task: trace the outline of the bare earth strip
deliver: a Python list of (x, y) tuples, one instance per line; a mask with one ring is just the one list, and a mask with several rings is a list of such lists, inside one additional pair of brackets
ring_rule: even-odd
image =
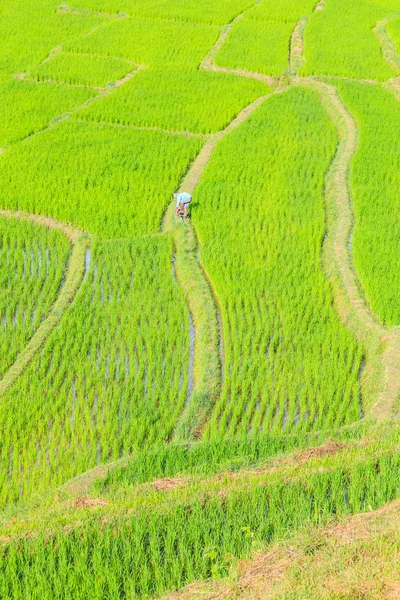
[(296, 25), (292, 34), (290, 42), (289, 61), (289, 75), (292, 76), (296, 75), (299, 69), (303, 66), (305, 61), (304, 56), (304, 33), (306, 26), (308, 22), (309, 17), (308, 15), (300, 19)]
[[(172, 233), (176, 250), (176, 273), (179, 284), (184, 291), (193, 320), (195, 332), (194, 359), (194, 379), (193, 394), (178, 422), (174, 436), (174, 440), (193, 440), (199, 432), (220, 390), (222, 378), (220, 348), (221, 350), (220, 330), (217, 307), (218, 303), (211, 284), (198, 256), (198, 242), (194, 228), (190, 220), (180, 224), (175, 215), (173, 201), (167, 209), (163, 226), (163, 233)], [(224, 130), (210, 136), (192, 164), (180, 186), (180, 190), (193, 194), (200, 180), (218, 142), (227, 134), (243, 123), (269, 96), (263, 96), (244, 108)]]
[(238, 561), (227, 578), (205, 582), (196, 582), (180, 590), (163, 595), (162, 600), (274, 600), (292, 598), (317, 598), (324, 600), (335, 598), (362, 598), (398, 600), (400, 596), (400, 580), (398, 568), (398, 560), (400, 512), (400, 501), (395, 501), (382, 508), (371, 512), (360, 513), (340, 520), (322, 528), (310, 527), (290, 540), (276, 543), (269, 549), (258, 553), (251, 559)]
[[(306, 15), (299, 20), (295, 27), (291, 37), (289, 51), (289, 75), (292, 76), (296, 75), (305, 62), (304, 53), (304, 34), (310, 15)], [(320, 0), (314, 9), (314, 13), (320, 12), (324, 9), (326, 0)]]
[[(313, 88), (317, 91), (324, 106), (337, 128), (340, 139), (336, 155), (326, 176), (325, 187), (327, 218), (327, 238), (324, 245), (324, 267), (333, 287), (336, 308), (343, 322), (356, 336), (366, 349), (367, 357), (366, 369), (363, 378), (363, 385), (370, 414), (376, 419), (390, 418), (393, 414), (400, 392), (400, 328), (387, 329), (381, 324), (371, 310), (362, 292), (362, 288), (353, 268), (350, 243), (354, 220), (349, 178), (352, 159), (357, 149), (358, 139), (358, 131), (356, 123), (334, 87), (318, 81), (301, 79), (296, 82), (302, 85)], [(371, 408), (374, 398), (378, 399)]]
[(380, 43), (383, 57), (389, 65), (391, 67), (400, 75), (400, 57), (397, 53), (396, 48), (392, 40), (387, 32), (386, 25), (392, 20), (400, 15), (395, 15), (386, 18), (378, 22), (374, 28), (374, 32), (378, 39)]
[(127, 13), (111, 13), (96, 11), (90, 9), (84, 8), (71, 8), (66, 4), (62, 4), (57, 10), (58, 14), (84, 15), (88, 15), (100, 17), (103, 17), (107, 19), (119, 19), (128, 17)]
[(25, 347), (20, 353), (12, 366), (8, 369), (0, 383), (0, 397), (6, 394), (43, 346), (54, 329), (60, 322), (63, 315), (73, 300), (80, 287), (85, 271), (85, 256), (90, 243), (90, 238), (82, 232), (68, 225), (47, 217), (32, 215), (26, 213), (1, 210), (0, 215), (4, 217), (27, 220), (39, 225), (62, 232), (69, 240), (72, 246), (72, 251), (65, 277), (64, 283), (55, 302), (52, 307), (48, 316), (41, 324)]
[(99, 126), (114, 128), (127, 129), (135, 131), (139, 131), (160, 132), (172, 136), (180, 136), (184, 137), (204, 139), (205, 140), (209, 138), (211, 134), (207, 134), (197, 133), (189, 131), (170, 130), (159, 127), (127, 125), (125, 124), (109, 122), (99, 121), (87, 121), (83, 119), (74, 118), (74, 122), (95, 124)]
[(242, 69), (233, 69), (217, 66), (214, 61), (216, 55), (222, 47), (234, 25), (243, 17), (244, 12), (237, 16), (230, 24), (223, 27), (220, 34), (219, 38), (200, 64), (200, 69), (228, 74), (232, 74), (243, 77), (250, 78), (262, 81), (271, 87), (275, 86), (277, 81), (276, 78), (258, 73)]

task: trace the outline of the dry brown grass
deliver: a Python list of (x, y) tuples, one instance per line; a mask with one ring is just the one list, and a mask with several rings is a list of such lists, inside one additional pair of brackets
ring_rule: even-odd
[(213, 582), (193, 584), (182, 590), (163, 596), (163, 600), (250, 600), (276, 600), (286, 598), (292, 600), (343, 600), (347, 599), (392, 600), (400, 599), (400, 502), (396, 501), (379, 510), (357, 515), (319, 530), (314, 528), (296, 536), (292, 541), (274, 545), (266, 552), (258, 554), (252, 560), (240, 561), (227, 579)]

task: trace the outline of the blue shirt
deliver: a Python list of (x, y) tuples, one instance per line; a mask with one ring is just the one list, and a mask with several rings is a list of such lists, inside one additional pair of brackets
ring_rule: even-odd
[(186, 192), (182, 192), (182, 193), (177, 194), (176, 201), (176, 207), (178, 208), (180, 204), (188, 204), (191, 202), (192, 198), (191, 194)]

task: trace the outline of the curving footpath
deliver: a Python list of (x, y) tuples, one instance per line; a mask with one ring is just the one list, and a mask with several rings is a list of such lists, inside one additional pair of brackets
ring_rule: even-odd
[[(223, 325), (219, 312), (218, 300), (213, 290), (212, 285), (199, 258), (198, 241), (192, 221), (179, 222), (175, 215), (173, 201), (167, 209), (163, 224), (163, 232), (172, 234), (176, 251), (176, 274), (178, 282), (184, 292), (194, 324), (195, 334), (194, 357), (194, 378), (193, 393), (177, 424), (174, 435), (175, 441), (194, 440), (199, 433), (220, 391), (222, 379), (221, 366), (221, 340)], [(181, 184), (180, 189), (193, 194), (200, 180), (218, 142), (245, 121), (265, 100), (274, 94), (270, 94), (259, 98), (243, 109), (225, 129), (210, 136), (193, 162)]]
[[(223, 28), (217, 41), (200, 65), (202, 69), (227, 73), (261, 80), (275, 88), (275, 93), (280, 93), (292, 85), (300, 85), (313, 88), (317, 92), (324, 107), (337, 128), (340, 139), (335, 157), (326, 176), (327, 234), (324, 246), (324, 268), (333, 288), (336, 308), (343, 323), (364, 346), (366, 353), (366, 364), (362, 374), (363, 397), (370, 414), (377, 419), (389, 418), (393, 412), (400, 393), (400, 329), (387, 329), (379, 321), (371, 310), (364, 296), (362, 287), (354, 270), (351, 252), (351, 243), (354, 221), (349, 179), (351, 162), (358, 146), (358, 131), (356, 123), (334, 87), (313, 78), (294, 77), (304, 63), (304, 33), (310, 15), (306, 15), (297, 24), (290, 39), (288, 80), (273, 78), (244, 70), (236, 70), (216, 66), (213, 60), (226, 40), (232, 28), (242, 17), (243, 13)], [(169, 207), (165, 220), (164, 231), (173, 231), (177, 254), (177, 276), (188, 300), (189, 308), (195, 322), (195, 377), (193, 397), (184, 411), (175, 431), (175, 439), (193, 439), (201, 428), (221, 385), (221, 358), (218, 354), (218, 339), (223, 335), (218, 330), (218, 300), (212, 290), (212, 285), (198, 260), (197, 239), (192, 224), (176, 230), (174, 223), (173, 205)], [(181, 188), (193, 193), (218, 141), (231, 130), (240, 125), (268, 96), (260, 98), (243, 110), (226, 129), (209, 137), (188, 173)], [(325, 0), (320, 0), (315, 7), (313, 13), (324, 10)]]
[(243, 69), (233, 69), (216, 65), (214, 60), (217, 53), (221, 49), (234, 25), (241, 20), (243, 16), (248, 9), (247, 9), (240, 14), (229, 24), (222, 28), (220, 35), (208, 54), (205, 56), (200, 65), (199, 69), (235, 75), (248, 78), (256, 79), (265, 83), (271, 87), (275, 87), (277, 83), (277, 78)]
[(67, 237), (71, 244), (72, 250), (65, 276), (64, 283), (48, 315), (38, 328), (23, 350), (18, 355), (13, 365), (9, 368), (0, 382), (0, 397), (6, 394), (43, 346), (54, 329), (58, 326), (62, 317), (74, 299), (79, 289), (84, 276), (86, 252), (90, 245), (90, 237), (83, 232), (68, 225), (47, 217), (16, 211), (0, 210), (0, 216), (4, 217), (30, 221), (40, 226), (59, 231)]
[[(353, 267), (352, 250), (352, 241), (354, 226), (354, 218), (350, 185), (351, 162), (357, 150), (359, 132), (355, 120), (340, 97), (335, 87), (312, 77), (308, 78), (293, 77), (288, 84), (300, 85), (314, 89), (318, 93), (321, 102), (337, 129), (339, 138), (336, 154), (325, 178), (325, 190), (327, 230), (323, 251), (324, 270), (332, 285), (336, 309), (343, 323), (356, 337), (362, 344), (366, 353), (366, 363), (361, 376), (362, 380), (363, 396), (369, 413), (376, 421), (392, 417), (397, 408), (397, 404), (400, 394), (400, 328), (385, 328), (376, 317), (366, 301), (361, 284)], [(304, 34), (309, 15), (301, 19), (296, 26), (291, 38), (289, 56), (289, 74), (294, 76), (304, 63)], [(383, 50), (383, 55), (392, 67), (397, 68), (393, 60), (398, 58), (393, 44), (386, 31), (386, 26), (393, 16), (378, 23), (375, 32), (380, 40)], [(314, 13), (324, 9), (325, 0), (321, 0), (314, 9)], [(391, 87), (395, 89), (395, 79)]]
[[(296, 75), (305, 62), (304, 53), (304, 33), (310, 17), (310, 15), (306, 15), (298, 21), (294, 29), (290, 40), (289, 53), (289, 67), (288, 74), (292, 76)], [(312, 14), (322, 11), (324, 9), (326, 0), (320, 0), (317, 5), (316, 5)]]
[(400, 58), (398, 54), (395, 46), (391, 38), (388, 33), (386, 28), (389, 22), (400, 16), (398, 15), (394, 15), (381, 20), (378, 22), (373, 30), (378, 39), (381, 46), (382, 55), (386, 62), (400, 75)]
[[(385, 328), (371, 310), (363, 294), (361, 285), (352, 266), (351, 247), (352, 232), (354, 225), (354, 219), (349, 179), (352, 159), (357, 149), (358, 141), (358, 129), (355, 121), (333, 86), (311, 79), (302, 79), (296, 83), (316, 90), (324, 107), (338, 130), (339, 140), (336, 155), (325, 178), (325, 188), (327, 219), (327, 235), (324, 247), (324, 267), (333, 287), (336, 308), (344, 324), (351, 330), (366, 349), (367, 359), (363, 379), (367, 403), (371, 416), (378, 420), (392, 417), (400, 392), (400, 328)], [(373, 405), (374, 398), (378, 399)]]
[[(180, 188), (193, 193), (197, 186), (217, 144), (222, 138), (245, 121), (259, 105), (274, 94), (284, 91), (292, 84), (314, 88), (338, 130), (340, 139), (335, 158), (326, 176), (326, 193), (328, 234), (324, 247), (324, 267), (333, 287), (336, 307), (343, 322), (363, 344), (367, 351), (367, 362), (363, 377), (364, 387), (367, 391), (367, 405), (371, 405), (374, 397), (378, 396), (378, 401), (371, 411), (376, 417), (389, 416), (400, 392), (400, 329), (386, 329), (380, 324), (363, 296), (362, 288), (353, 269), (349, 247), (354, 221), (349, 181), (351, 161), (357, 149), (358, 133), (356, 124), (334, 87), (313, 78), (300, 78), (295, 75), (304, 63), (304, 34), (310, 15), (306, 15), (297, 23), (290, 40), (288, 71), (280, 79), (249, 71), (216, 66), (214, 60), (233, 27), (244, 16), (245, 10), (222, 29), (219, 38), (200, 64), (200, 69), (233, 74), (262, 81), (275, 89), (273, 93), (259, 98), (246, 107), (225, 129), (206, 137), (205, 143), (186, 175)], [(198, 242), (192, 222), (178, 223), (174, 213), (174, 204), (170, 203), (165, 215), (162, 232), (172, 235), (176, 250), (176, 276), (187, 300), (195, 328), (193, 393), (177, 425), (174, 436), (176, 440), (196, 438), (221, 387), (221, 347), (222, 327), (217, 298), (199, 258)], [(43, 344), (78, 290), (85, 268), (85, 254), (90, 239), (81, 232), (51, 219), (6, 211), (0, 211), (3, 216), (28, 219), (40, 224), (62, 231), (69, 239), (73, 248), (64, 285), (50, 313), (0, 383), (0, 395), (6, 392)], [(400, 73), (400, 60), (386, 31), (386, 26), (393, 16), (378, 22), (375, 32), (381, 42), (383, 57)], [(50, 127), (123, 84), (144, 67), (139, 66), (137, 70), (114, 84), (113, 88), (108, 89), (52, 122)], [(323, 10), (326, 0), (320, 0), (315, 7), (313, 13)], [(72, 12), (68, 7), (62, 6), (61, 12)], [(58, 47), (51, 52), (59, 52), (62, 47)], [(192, 135), (188, 132), (178, 132), (182, 135)]]

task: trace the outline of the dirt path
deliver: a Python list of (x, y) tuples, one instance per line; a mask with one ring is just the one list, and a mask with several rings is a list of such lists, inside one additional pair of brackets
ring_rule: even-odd
[(326, 176), (325, 187), (327, 218), (327, 236), (324, 246), (324, 267), (333, 287), (336, 308), (343, 322), (356, 336), (366, 349), (367, 357), (366, 369), (363, 378), (363, 387), (366, 393), (367, 408), (372, 416), (378, 420), (391, 417), (397, 406), (397, 401), (400, 394), (400, 328), (387, 329), (379, 321), (370, 308), (365, 298), (359, 281), (353, 267), (351, 240), (354, 226), (354, 218), (350, 185), (350, 176), (351, 162), (356, 152), (358, 144), (358, 129), (355, 121), (333, 86), (315, 80), (298, 79), (296, 83), (316, 90), (324, 107), (338, 130), (339, 142), (335, 157)]
[[(2, 152), (6, 152), (8, 148), (24, 142), (38, 135), (40, 135), (62, 122), (68, 120), (72, 115), (85, 108), (91, 104), (111, 94), (120, 87), (132, 79), (133, 77), (144, 69), (144, 65), (137, 65), (135, 69), (126, 75), (123, 79), (115, 81), (110, 86), (103, 88), (97, 88), (87, 85), (78, 85), (61, 82), (56, 82), (51, 80), (43, 81), (39, 81), (27, 78), (26, 73), (19, 73), (15, 75), (16, 78), (25, 80), (37, 85), (45, 85), (51, 83), (72, 87), (82, 87), (88, 90), (92, 90), (96, 94), (67, 112), (53, 118), (46, 127), (34, 132), (2, 149)], [(62, 52), (62, 47), (56, 47), (61, 49), (57, 52)], [(57, 49), (55, 49), (50, 52), (53, 52)]]
[[(296, 76), (299, 70), (305, 63), (304, 52), (304, 33), (310, 17), (310, 15), (304, 15), (297, 23), (291, 36), (289, 50), (289, 68), (288, 72), (290, 76)], [(314, 9), (313, 13), (321, 12), (324, 9), (326, 0), (320, 0)]]
[[(316, 461), (328, 456), (334, 456), (342, 452), (359, 448), (364, 445), (364, 441), (354, 441), (345, 443), (331, 440), (321, 444), (294, 451), (285, 455), (278, 455), (267, 460), (269, 466), (245, 467), (236, 471), (223, 471), (219, 473), (211, 473), (203, 480), (209, 483), (218, 482), (225, 479), (231, 483), (252, 476), (261, 478), (266, 474), (284, 470), (288, 470), (309, 465), (312, 461)], [(129, 455), (114, 461), (100, 465), (74, 478), (63, 485), (58, 489), (77, 497), (84, 497), (89, 496), (92, 486), (96, 480), (105, 478), (110, 470), (127, 465), (135, 456)], [(153, 479), (136, 486), (138, 490), (155, 489), (159, 491), (169, 491), (196, 482), (198, 477), (192, 474), (179, 475)]]
[(292, 76), (296, 75), (299, 70), (304, 64), (305, 61), (304, 56), (304, 33), (309, 19), (308, 15), (300, 19), (296, 25), (294, 29), (290, 40), (289, 59), (289, 75)]
[(382, 55), (385, 60), (389, 65), (396, 73), (400, 75), (400, 57), (397, 53), (396, 48), (391, 38), (388, 33), (386, 28), (389, 22), (395, 18), (400, 16), (400, 13), (386, 18), (378, 22), (373, 30), (378, 39), (381, 46)]
[[(194, 324), (195, 335), (194, 356), (194, 383), (192, 396), (177, 424), (174, 436), (175, 440), (192, 440), (196, 438), (221, 388), (222, 377), (221, 368), (221, 333), (223, 325), (219, 311), (218, 300), (199, 257), (199, 246), (194, 226), (190, 220), (182, 223), (175, 217), (173, 201), (166, 211), (163, 224), (163, 233), (172, 233), (176, 251), (176, 274), (178, 282), (184, 292)], [(193, 194), (211, 158), (217, 143), (226, 135), (239, 126), (270, 96), (266, 95), (259, 98), (243, 109), (225, 129), (210, 136), (193, 162), (181, 184), (180, 191), (186, 191)]]
[(379, 509), (347, 517), (323, 527), (314, 526), (295, 534), (291, 539), (274, 543), (270, 548), (256, 554), (250, 559), (238, 561), (227, 578), (193, 583), (177, 591), (163, 595), (161, 600), (274, 600), (291, 598), (295, 589), (297, 598), (317, 598), (324, 600), (335, 598), (360, 598), (400, 600), (400, 582), (398, 572), (398, 560), (400, 513), (400, 501), (395, 501)]
[(197, 133), (189, 131), (170, 130), (155, 126), (139, 126), (103, 121), (97, 121), (95, 122), (82, 119), (75, 118), (74, 122), (95, 124), (99, 126), (114, 128), (125, 129), (136, 131), (158, 132), (163, 133), (167, 135), (174, 136), (179, 136), (193, 138), (197, 138), (206, 140), (213, 134), (207, 134)]
[(0, 382), (0, 397), (6, 394), (43, 346), (57, 325), (75, 297), (78, 291), (84, 276), (86, 266), (85, 262), (86, 252), (90, 244), (90, 239), (88, 235), (68, 225), (47, 217), (33, 215), (19, 211), (14, 212), (1, 209), (0, 216), (30, 221), (38, 225), (59, 231), (67, 237), (73, 247), (65, 276), (65, 281), (48, 315), (38, 328), (23, 350), (18, 355), (13, 365), (9, 368)]
[(95, 481), (99, 479), (104, 479), (107, 475), (108, 471), (118, 467), (121, 467), (128, 463), (133, 458), (132, 454), (111, 462), (100, 465), (81, 474), (66, 483), (59, 488), (60, 491), (64, 491), (74, 496), (84, 497), (88, 495), (91, 488)]
[(106, 19), (115, 20), (127, 18), (129, 15), (125, 13), (110, 13), (98, 11), (93, 10), (85, 8), (71, 8), (66, 4), (62, 4), (57, 10), (57, 14), (83, 15), (87, 15), (99, 17), (103, 17)]
[(278, 79), (274, 77), (242, 69), (232, 69), (215, 65), (214, 59), (216, 55), (222, 47), (235, 24), (241, 20), (246, 11), (245, 11), (239, 15), (228, 25), (222, 28), (219, 38), (211, 49), (209, 53), (205, 56), (200, 65), (200, 69), (228, 74), (232, 74), (243, 77), (255, 79), (265, 83), (271, 87), (276, 87)]

